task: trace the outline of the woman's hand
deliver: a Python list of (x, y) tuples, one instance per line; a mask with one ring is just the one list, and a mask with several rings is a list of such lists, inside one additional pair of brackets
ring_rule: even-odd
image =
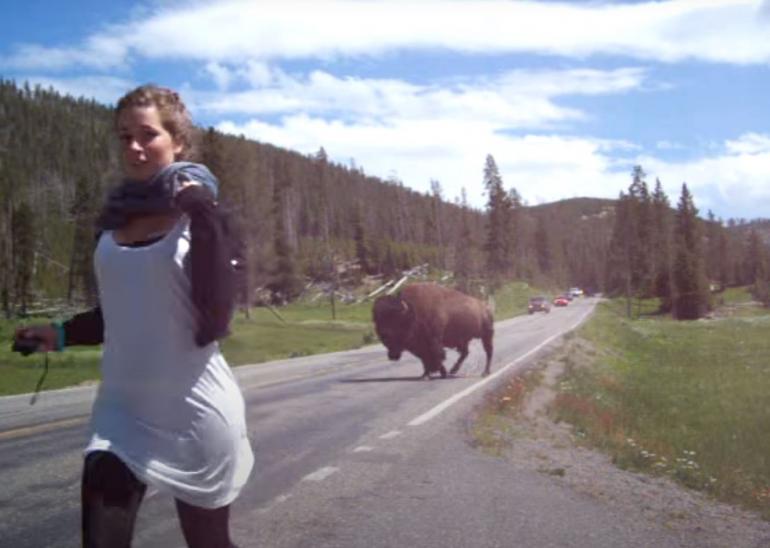
[(195, 211), (215, 203), (215, 198), (209, 187), (195, 180), (185, 180), (178, 183), (178, 190), (174, 198), (175, 205), (185, 213), (194, 215)]
[(57, 329), (53, 326), (49, 324), (41, 324), (17, 328), (14, 335), (14, 344), (29, 344), (33, 347), (35, 352), (48, 352), (57, 350), (58, 334)]
[(188, 188), (193, 187), (198, 187), (203, 185), (200, 182), (189, 179), (182, 181), (178, 184), (176, 191), (176, 197)]

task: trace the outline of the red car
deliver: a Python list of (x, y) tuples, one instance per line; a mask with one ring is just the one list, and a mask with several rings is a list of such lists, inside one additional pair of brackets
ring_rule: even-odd
[(555, 298), (553, 302), (554, 306), (560, 307), (561, 306), (566, 306), (569, 304), (569, 300), (566, 296), (562, 295), (560, 295)]

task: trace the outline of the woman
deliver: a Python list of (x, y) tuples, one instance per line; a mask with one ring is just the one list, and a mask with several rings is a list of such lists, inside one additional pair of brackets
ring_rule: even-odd
[(193, 127), (186, 107), (174, 91), (147, 84), (128, 93), (118, 103), (115, 116), (126, 180), (111, 194), (99, 220), (101, 232), (94, 257), (101, 306), (58, 325), (21, 328), (16, 339), (38, 338), (41, 351), (61, 350), (66, 345), (103, 343), (102, 378), (92, 412), (92, 437), (87, 445), (82, 484), (83, 545), (87, 547), (129, 547), (136, 515), (148, 484), (175, 497), (182, 530), (189, 547), (229, 548), (229, 507), (247, 480), (254, 460), (247, 436), (243, 396), (215, 340), (226, 334), (233, 289), (227, 286), (227, 246), (216, 216), (216, 179), (203, 165), (181, 162), (190, 152)]

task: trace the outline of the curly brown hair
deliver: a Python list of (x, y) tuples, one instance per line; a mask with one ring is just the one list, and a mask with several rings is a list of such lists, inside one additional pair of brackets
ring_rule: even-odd
[(187, 160), (193, 155), (194, 141), (194, 127), (191, 117), (187, 108), (177, 92), (171, 89), (152, 84), (147, 84), (138, 87), (128, 92), (118, 101), (115, 111), (115, 121), (117, 125), (118, 117), (123, 110), (130, 107), (142, 107), (155, 106), (159, 113), (162, 125), (171, 135), (175, 142), (182, 145), (182, 151), (176, 155), (176, 160)]

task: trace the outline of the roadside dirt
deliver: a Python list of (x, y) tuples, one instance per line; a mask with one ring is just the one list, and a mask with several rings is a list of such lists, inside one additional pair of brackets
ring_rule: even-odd
[[(517, 468), (549, 475), (573, 489), (602, 501), (613, 508), (649, 521), (676, 534), (684, 546), (703, 547), (770, 547), (770, 522), (763, 520), (758, 514), (715, 501), (704, 494), (681, 486), (669, 479), (623, 470), (615, 466), (607, 455), (581, 445), (568, 424), (555, 424), (545, 413), (556, 394), (555, 387), (564, 370), (564, 352), (576, 352), (574, 346), (588, 344), (578, 339), (573, 339), (538, 365), (531, 376), (540, 380), (536, 387), (526, 392), (520, 401), (518, 413), (495, 414), (493, 405), (486, 410), (481, 445), (489, 449), (492, 439), (493, 451)], [(479, 431), (478, 420), (475, 427), (477, 437)]]

